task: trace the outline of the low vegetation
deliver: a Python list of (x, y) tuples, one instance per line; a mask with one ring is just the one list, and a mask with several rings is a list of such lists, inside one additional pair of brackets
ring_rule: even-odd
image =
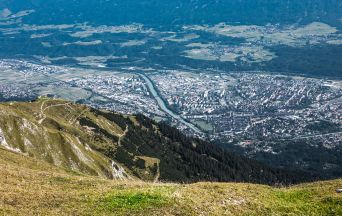
[(207, 182), (192, 184), (150, 183), (133, 180), (109, 180), (90, 176), (51, 165), (45, 162), (0, 148), (0, 215), (342, 215), (342, 194), (334, 191), (342, 185), (342, 180), (326, 181), (281, 188), (277, 188), (263, 185), (238, 183), (211, 183)]

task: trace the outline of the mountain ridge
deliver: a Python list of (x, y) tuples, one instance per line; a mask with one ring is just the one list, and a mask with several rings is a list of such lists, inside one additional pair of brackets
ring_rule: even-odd
[(193, 182), (202, 181), (221, 181), (250, 182), (268, 184), (290, 184), (313, 180), (317, 177), (310, 174), (271, 168), (255, 161), (231, 153), (215, 145), (202, 140), (186, 136), (176, 129), (171, 127), (164, 123), (158, 123), (140, 114), (130, 116), (104, 111), (62, 100), (43, 97), (35, 101), (29, 102), (12, 102), (0, 104), (0, 142), (3, 147), (50, 163), (68, 169), (88, 175), (93, 175), (111, 179), (126, 179), (130, 178), (148, 181)]
[(205, 214), (212, 215), (303, 215), (338, 215), (342, 213), (341, 203), (342, 199), (341, 194), (334, 191), (342, 184), (341, 179), (297, 185), (292, 187), (278, 188), (263, 185), (240, 183), (220, 183), (204, 182), (192, 184), (150, 183), (137, 180), (109, 180), (70, 171), (30, 157), (0, 147), (0, 215), (120, 215), (183, 215), (188, 216)]

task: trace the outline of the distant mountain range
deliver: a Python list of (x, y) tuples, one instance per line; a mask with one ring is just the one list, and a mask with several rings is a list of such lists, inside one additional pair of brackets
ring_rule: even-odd
[(342, 11), (342, 6), (340, 0), (303, 0), (299, 1), (293, 0), (280, 0), (276, 1), (266, 0), (214, 0), (210, 1), (202, 0), (174, 0), (170, 1), (164, 0), (153, 1), (149, 0), (128, 0), (124, 1), (116, 0), (73, 0), (75, 1), (61, 0), (57, 1), (51, 0), (30, 0), (26, 1), (6, 0), (0, 2), (0, 8), (9, 8), (14, 11), (33, 9), (38, 13), (27, 20), (34, 24), (89, 22), (93, 24), (120, 25), (135, 22), (142, 23), (148, 25), (162, 25), (164, 26), (190, 24), (216, 24), (220, 22), (225, 22), (243, 24), (250, 24), (265, 25), (269, 23), (276, 24), (291, 24), (299, 22), (303, 24), (317, 20), (331, 24), (338, 24), (338, 19), (342, 17), (338, 12)]
[[(341, 77), (341, 60), (342, 30), (342, 6), (340, 0), (304, 0), (300, 1), (290, 0), (271, 1), (267, 0), (217, 0), (213, 1), (195, 0), (152, 1), (148, 0), (76, 0), (72, 1), (62, 0), (57, 1), (51, 0), (44, 1), (38, 0), (24, 1), (6, 0), (0, 2), (0, 58), (26, 58), (40, 61), (45, 64), (50, 63), (60, 65), (121, 69), (125, 67), (134, 67), (159, 69), (174, 69), (215, 70), (223, 72), (234, 71), (261, 71), (334, 77)], [(84, 57), (93, 57), (91, 62), (84, 61)], [(337, 58), (330, 58), (333, 54)]]

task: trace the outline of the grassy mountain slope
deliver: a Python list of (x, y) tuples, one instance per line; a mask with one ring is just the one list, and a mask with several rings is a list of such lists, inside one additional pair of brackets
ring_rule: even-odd
[(335, 192), (337, 188), (342, 186), (342, 179), (329, 181), (304, 184), (286, 188), (275, 188), (263, 185), (236, 183), (198, 183), (189, 185), (161, 183), (156, 184), (143, 182), (135, 180), (108, 180), (74, 172), (54, 166), (48, 163), (10, 151), (0, 147), (0, 215), (342, 215), (342, 195)]
[(96, 118), (89, 112), (89, 108), (77, 105), (61, 100), (52, 100), (48, 98), (43, 98), (38, 101), (31, 103), (8, 103), (0, 104), (0, 144), (10, 150), (23, 153), (59, 166), (92, 175), (98, 175), (107, 178), (114, 178), (117, 173), (115, 173), (112, 166), (114, 162), (99, 152), (92, 149), (92, 145), (97, 143), (90, 128), (83, 128), (78, 123), (78, 116), (82, 115), (99, 122), (103, 125), (106, 125), (106, 129), (112, 131), (116, 135), (112, 135), (115, 139), (125, 132), (115, 124), (111, 124), (100, 118)]
[(248, 182), (272, 184), (280, 183), (291, 184), (311, 180), (313, 176), (271, 168), (252, 160), (228, 152), (217, 146), (198, 139), (187, 137), (176, 129), (162, 123), (157, 123), (141, 115), (133, 116), (124, 116), (110, 112), (93, 109), (88, 107), (57, 99), (41, 98), (31, 103), (23, 102), (4, 103), (0, 104), (0, 144), (7, 149), (25, 154), (61, 167), (89, 175), (100, 176), (107, 178), (138, 178), (143, 180), (154, 181), (192, 182), (199, 181), (229, 181)]

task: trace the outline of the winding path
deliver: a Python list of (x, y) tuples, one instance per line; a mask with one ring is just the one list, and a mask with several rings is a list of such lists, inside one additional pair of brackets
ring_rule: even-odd
[(56, 104), (48, 106), (44, 108), (43, 108), (45, 104), (46, 101), (44, 100), (41, 105), (40, 110), (40, 116), (42, 117), (38, 122), (39, 124), (43, 124), (42, 123), (46, 118), (45, 111), (50, 108), (53, 107), (66, 106), (72, 103), (70, 102), (69, 102), (61, 104)]

